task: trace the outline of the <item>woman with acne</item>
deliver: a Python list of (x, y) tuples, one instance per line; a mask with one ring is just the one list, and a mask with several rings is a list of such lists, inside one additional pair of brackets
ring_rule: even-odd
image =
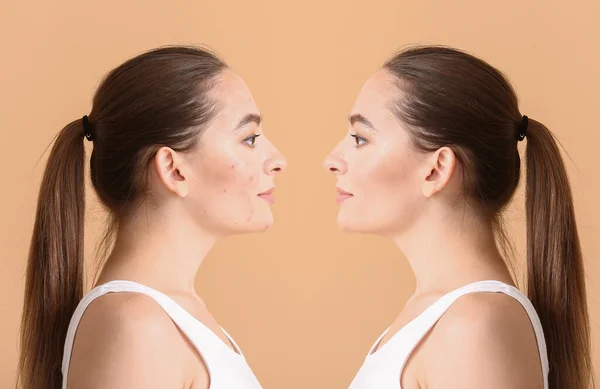
[[(20, 386), (27, 389), (132, 388), (256, 389), (261, 387), (242, 352), (231, 337), (220, 327), (195, 291), (194, 282), (200, 263), (218, 239), (235, 234), (264, 231), (271, 226), (274, 179), (286, 166), (285, 159), (263, 134), (260, 114), (246, 83), (221, 60), (207, 49), (190, 47), (163, 47), (138, 55), (112, 70), (97, 89), (90, 114), (69, 123), (57, 136), (43, 176), (27, 268), (25, 301), (22, 320), (19, 377)], [(110, 216), (107, 237), (115, 240), (93, 289), (84, 295), (83, 265), (85, 144), (86, 139), (94, 144), (90, 159), (90, 177), (96, 193)]]

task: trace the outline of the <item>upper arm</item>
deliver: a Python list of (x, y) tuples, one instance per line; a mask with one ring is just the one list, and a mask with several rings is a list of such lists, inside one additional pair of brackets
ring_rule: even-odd
[(167, 314), (150, 297), (139, 294), (117, 294), (104, 296), (90, 306), (83, 317), (78, 329), (69, 371), (69, 389), (87, 388), (100, 389), (121, 389), (182, 387), (184, 382), (183, 353), (175, 346), (179, 343), (174, 341), (179, 335), (176, 327)]
[(425, 379), (427, 389), (477, 389), (481, 388), (492, 389), (523, 389), (542, 388), (543, 384), (540, 360), (534, 331), (527, 314), (518, 301), (507, 295), (485, 293), (461, 296), (439, 321), (430, 337), (433, 346), (426, 361)]

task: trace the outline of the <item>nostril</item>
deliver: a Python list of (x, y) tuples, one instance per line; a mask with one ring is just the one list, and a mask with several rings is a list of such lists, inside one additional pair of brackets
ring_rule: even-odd
[(334, 167), (330, 167), (329, 170), (333, 172), (339, 171), (338, 170), (338, 169)]

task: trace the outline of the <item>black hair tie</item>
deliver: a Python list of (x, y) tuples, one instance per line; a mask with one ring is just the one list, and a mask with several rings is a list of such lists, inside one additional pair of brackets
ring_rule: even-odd
[(87, 115), (84, 115), (82, 119), (84, 136), (88, 141), (92, 141), (93, 140), (93, 136), (91, 130), (89, 122), (88, 117)]
[(523, 115), (519, 130), (518, 142), (519, 141), (523, 141), (527, 134), (528, 121), (528, 117), (525, 115)]

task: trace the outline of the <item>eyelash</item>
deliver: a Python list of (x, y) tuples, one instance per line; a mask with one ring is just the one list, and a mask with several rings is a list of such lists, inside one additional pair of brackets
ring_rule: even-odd
[(248, 142), (246, 141), (252, 140), (252, 144), (245, 143), (248, 145), (248, 146), (253, 148), (255, 147), (255, 143), (256, 139), (257, 138), (261, 136), (261, 134), (253, 134), (253, 135), (243, 140), (243, 142)]
[[(367, 141), (366, 139), (362, 137), (357, 134), (350, 134), (354, 139), (355, 137), (355, 147), (358, 147), (356, 148), (363, 146)], [(360, 142), (361, 141), (365, 142), (363, 144), (359, 144)]]

